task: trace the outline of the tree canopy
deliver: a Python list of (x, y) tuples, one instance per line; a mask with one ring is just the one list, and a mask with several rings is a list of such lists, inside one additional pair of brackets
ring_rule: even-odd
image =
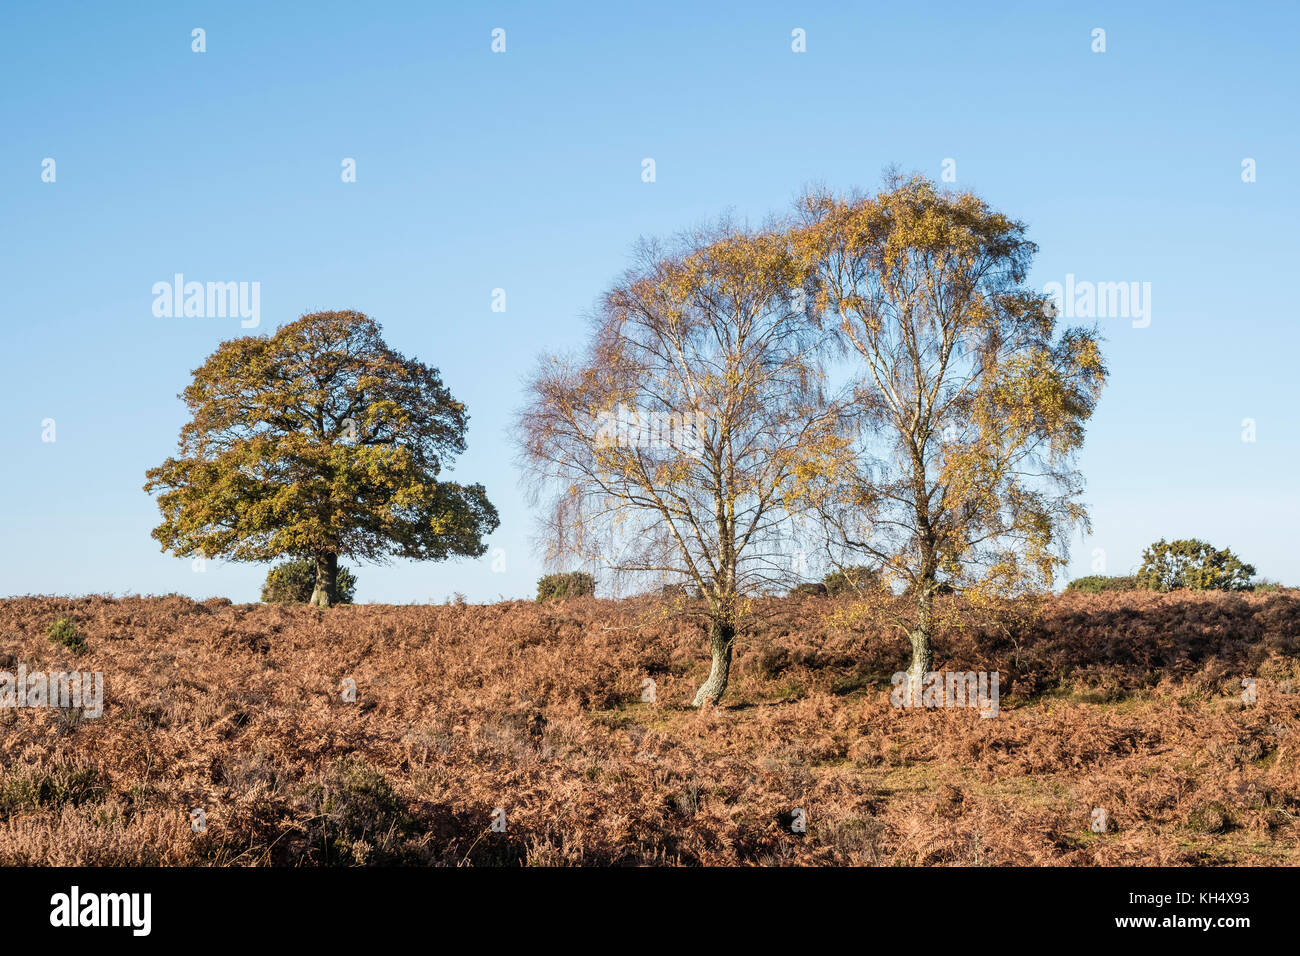
[(147, 472), (145, 490), (157, 494), (163, 521), (152, 533), (166, 551), (241, 561), (270, 561), (282, 556), (314, 558), (318, 569), (317, 603), (328, 603), (339, 554), (378, 562), (394, 557), (428, 560), (481, 555), (499, 519), (482, 486), (442, 481), (440, 475), (465, 448), (466, 410), (443, 385), (437, 370), (403, 356), (384, 343), (379, 325), (362, 313), (341, 311), (309, 314), (267, 336), (246, 336), (222, 343), (198, 370), (181, 396), (193, 417), (181, 430), (178, 454)]
[(944, 190), (923, 177), (891, 176), (877, 195), (840, 197), (813, 191), (802, 201), (803, 225), (795, 231), (795, 247), (814, 265), (820, 308), (838, 318), (839, 339), (854, 365), (851, 395), (843, 406), (850, 439), (844, 462), (818, 494), (831, 548), (853, 560), (865, 557), (917, 597), (912, 633), (914, 674), (928, 672), (932, 659), (929, 643), (931, 598), (945, 589), (981, 594), (1007, 594), (1050, 586), (1054, 569), (1063, 566), (1068, 529), (1087, 520), (1079, 497), (1083, 481), (1071, 465), (1107, 375), (1095, 333), (1085, 328), (1058, 329), (1049, 298), (1024, 284), (1036, 246), (1025, 237), (1025, 228), (973, 194)]
[(604, 295), (587, 354), (575, 359), (547, 356), (530, 386), (531, 400), (519, 423), (524, 464), (548, 499), (545, 538), (552, 561), (573, 556), (623, 575), (694, 584), (703, 598), (712, 637), (713, 671), (695, 701), (716, 700), (725, 689), (733, 639), (746, 596), (789, 576), (791, 521), (800, 483), (825, 460), (836, 438), (821, 393), (822, 376), (816, 355), (820, 334), (805, 312), (807, 277), (780, 230), (743, 230), (724, 224), (685, 236), (676, 250), (644, 247), (640, 263)]
[(1169, 591), (1178, 589), (1239, 591), (1249, 590), (1256, 568), (1244, 563), (1228, 549), (1219, 549), (1204, 541), (1193, 539), (1182, 539), (1168, 542), (1162, 539), (1144, 551), (1142, 564), (1137, 575), (1138, 586), (1157, 591)]
[[(917, 679), (931, 668), (932, 598), (943, 593), (1006, 594), (1046, 588), (1065, 559), (1066, 531), (1087, 520), (1073, 459), (1107, 376), (1095, 331), (1058, 327), (1050, 298), (1025, 284), (1035, 248), (1023, 226), (972, 194), (942, 189), (926, 178), (893, 175), (873, 197), (809, 192), (793, 217), (753, 230), (722, 228), (690, 235), (681, 250), (666, 255), (652, 246), (638, 267), (604, 296), (587, 355), (575, 361), (549, 357), (532, 383), (532, 401), (521, 419), (525, 465), (552, 493), (546, 539), (552, 554), (576, 555), (625, 571), (692, 580), (707, 605), (713, 644), (713, 670), (695, 701), (716, 700), (725, 687), (730, 643), (745, 597), (790, 575), (788, 543), (804, 539), (810, 524), (824, 536), (828, 559), (843, 568), (864, 565), (915, 598), (915, 618), (907, 625)], [(849, 384), (837, 398), (825, 394), (830, 369), (847, 370)], [(682, 422), (644, 440), (644, 422)], [(620, 425), (630, 405), (636, 427)]]

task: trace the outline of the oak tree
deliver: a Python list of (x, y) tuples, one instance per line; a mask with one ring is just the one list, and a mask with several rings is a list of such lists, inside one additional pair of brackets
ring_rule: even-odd
[(145, 490), (157, 494), (163, 521), (152, 533), (166, 552), (266, 562), (282, 556), (313, 559), (317, 572), (312, 604), (329, 605), (340, 554), (375, 562), (397, 557), (425, 560), (481, 555), (499, 519), (482, 486), (442, 481), (441, 474), (465, 448), (466, 408), (452, 397), (435, 370), (388, 347), (376, 322), (356, 311), (307, 314), (268, 336), (248, 336), (225, 341), (194, 374), (182, 397), (193, 417), (181, 430), (178, 454), (147, 472)]

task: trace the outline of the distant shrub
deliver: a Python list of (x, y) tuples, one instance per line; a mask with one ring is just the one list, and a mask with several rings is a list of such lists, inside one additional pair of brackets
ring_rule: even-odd
[(668, 599), (682, 599), (690, 597), (690, 591), (686, 585), (678, 582), (661, 585), (654, 593), (657, 597)]
[(880, 574), (876, 569), (864, 566), (855, 566), (835, 570), (827, 574), (821, 583), (825, 588), (828, 595), (833, 597), (856, 594), (873, 589), (880, 584)]
[(78, 631), (74, 623), (67, 618), (62, 617), (49, 625), (46, 632), (47, 636), (50, 640), (74, 651), (82, 651), (85, 647), (85, 638)]
[(537, 589), (537, 601), (543, 601), (595, 595), (595, 581), (589, 573), (577, 571), (547, 575), (539, 579)]
[(1214, 590), (1241, 591), (1250, 589), (1250, 579), (1255, 575), (1255, 567), (1242, 562), (1228, 549), (1217, 549), (1206, 542), (1194, 539), (1183, 539), (1167, 542), (1162, 539), (1145, 550), (1142, 563), (1137, 575), (1139, 586), (1162, 592), (1185, 588), (1194, 591)]
[(1091, 575), (1072, 580), (1065, 588), (1066, 592), (1093, 594), (1116, 591), (1129, 591), (1138, 590), (1140, 586), (1136, 576), (1119, 576)]
[[(956, 593), (956, 589), (949, 583), (945, 581), (940, 581), (935, 584), (932, 593), (935, 595), (951, 595)], [(903, 596), (910, 598), (915, 594), (915, 586), (910, 583), (903, 589)]]
[(805, 582), (797, 585), (789, 591), (789, 596), (794, 597), (817, 596), (825, 596), (829, 594), (829, 589), (825, 583), (817, 582)]
[(1253, 584), (1251, 589), (1258, 593), (1276, 593), (1287, 589), (1286, 587), (1277, 581), (1269, 579), (1261, 579)]
[(699, 584), (693, 584), (688, 587), (689, 596), (694, 599), (703, 599), (714, 590), (714, 580), (711, 578), (705, 578), (702, 588)]
[[(284, 562), (270, 569), (262, 589), (261, 600), (268, 603), (308, 603), (314, 591), (316, 580), (316, 565), (312, 559), (297, 559)], [(353, 603), (356, 585), (356, 576), (347, 568), (341, 565), (337, 568), (335, 594), (330, 595), (330, 605)]]

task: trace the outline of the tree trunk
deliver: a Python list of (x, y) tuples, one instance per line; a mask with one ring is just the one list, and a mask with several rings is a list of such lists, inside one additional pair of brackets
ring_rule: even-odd
[(920, 584), (917, 600), (917, 618), (916, 627), (909, 633), (912, 649), (912, 658), (908, 673), (908, 685), (913, 704), (918, 706), (921, 702), (921, 693), (925, 675), (933, 671), (933, 654), (931, 646), (931, 607), (934, 584), (933, 580), (923, 580)]
[(694, 698), (692, 706), (700, 707), (707, 701), (716, 704), (726, 690), (732, 658), (735, 633), (735, 625), (714, 620), (710, 626), (710, 641), (712, 656), (712, 664), (709, 676)]
[(338, 557), (336, 553), (320, 553), (316, 557), (316, 583), (309, 604), (322, 607), (329, 607), (334, 598), (336, 588)]

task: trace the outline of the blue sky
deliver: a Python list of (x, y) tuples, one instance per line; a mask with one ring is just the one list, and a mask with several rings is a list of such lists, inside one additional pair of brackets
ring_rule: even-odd
[[(470, 412), (469, 448), (453, 475), (485, 484), (503, 519), (484, 559), (359, 568), (358, 600), (394, 602), (531, 596), (539, 570), (509, 434), (524, 379), (541, 352), (579, 347), (593, 300), (627, 265), (637, 236), (668, 235), (729, 210), (752, 221), (785, 209), (805, 184), (872, 187), (890, 163), (938, 177), (952, 158), (957, 181), (1026, 223), (1040, 250), (1032, 281), (1150, 282), (1151, 324), (1137, 329), (1127, 317), (1098, 319), (1112, 376), (1081, 458), (1095, 532), (1073, 542), (1073, 574), (1089, 574), (1098, 548), (1111, 574), (1130, 570), (1153, 539), (1198, 536), (1234, 550), (1266, 576), (1300, 585), (1296, 357), (1300, 343), (1292, 279), (1297, 255), (1300, 11), (1294, 4), (1114, 3), (903, 4), (685, 3), (626, 4), (240, 3), (45, 3), (7, 3), (0, 26), (0, 219), (5, 239), (0, 268), (0, 501), (0, 593), (180, 593), (255, 601), (266, 566), (210, 561), (203, 572), (157, 549), (157, 506), (142, 490), (145, 470), (172, 453), (185, 412), (176, 395), (217, 343), (242, 333), (237, 318), (155, 318), (152, 285), (182, 272), (188, 280), (260, 282), (262, 330), (315, 310), (356, 308), (379, 320), (393, 346), (434, 366)], [(356, 159), (356, 183), (341, 182), (343, 159)], [(506, 52), (491, 52), (492, 29), (506, 30)], [(506, 289), (506, 312), (491, 311), (492, 289)], [(193, 28), (206, 30), (206, 53), (191, 51)], [(793, 29), (806, 31), (806, 53), (791, 51)], [(645, 157), (656, 160), (656, 182), (641, 181)], [(55, 182), (42, 182), (43, 159), (55, 159)], [(55, 419), (55, 442), (42, 441), (42, 420)], [(1241, 181), (1245, 158), (1255, 160), (1256, 182)], [(1093, 29), (1105, 29), (1105, 53), (1094, 52)], [(1255, 441), (1243, 441), (1243, 419), (1255, 420)]]

